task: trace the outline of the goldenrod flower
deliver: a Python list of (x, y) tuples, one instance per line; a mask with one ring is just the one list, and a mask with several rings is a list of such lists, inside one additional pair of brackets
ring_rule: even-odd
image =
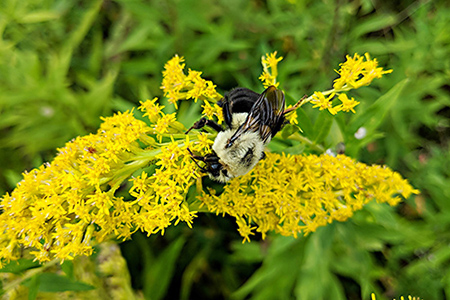
[(213, 192), (203, 194), (200, 198), (202, 204), (210, 211), (220, 215), (228, 214), (236, 218), (240, 233), (243, 237), (244, 241), (248, 241), (253, 229), (260, 233), (264, 239), (268, 231), (274, 231), (286, 236), (297, 236), (314, 232), (318, 227), (323, 226), (335, 220), (344, 221), (353, 215), (353, 211), (360, 210), (368, 201), (375, 200), (380, 203), (386, 202), (391, 205), (395, 205), (401, 200), (400, 196), (407, 198), (412, 194), (417, 192), (398, 174), (386, 167), (378, 166), (370, 166), (357, 162), (346, 156), (342, 155), (335, 157), (328, 155), (284, 155), (268, 153), (265, 159), (260, 162), (251, 172), (243, 176), (233, 179), (225, 186), (222, 194), (218, 195)]
[[(20, 258), (20, 247), (32, 248), (31, 254), (41, 261), (47, 261), (54, 258), (71, 259), (79, 255), (91, 255), (94, 244), (113, 237), (128, 239), (134, 231), (140, 230), (149, 233), (163, 232), (169, 225), (184, 222), (190, 227), (196, 214), (196, 210), (189, 210), (184, 197), (188, 189), (195, 181), (198, 176), (197, 167), (188, 154), (187, 147), (199, 153), (209, 151), (210, 144), (204, 141), (204, 134), (193, 134), (174, 141), (170, 139), (173, 133), (182, 133), (185, 129), (181, 124), (175, 121), (175, 115), (166, 115), (158, 110), (159, 118), (153, 128), (134, 118), (131, 112), (120, 113), (112, 117), (102, 118), (104, 122), (96, 134), (76, 138), (61, 149), (53, 161), (24, 174), (24, 178), (11, 193), (1, 197), (0, 207), (3, 212), (0, 216), (0, 227), (2, 231), (0, 238), (0, 260), (5, 261)], [(123, 182), (131, 178), (133, 184), (129, 190), (130, 200), (117, 196), (116, 192)], [(155, 164), (156, 171), (150, 175), (143, 171), (137, 176), (131, 177), (135, 173), (150, 164)], [(156, 111), (157, 104), (152, 100), (141, 104), (145, 111)], [(154, 132), (161, 137), (159, 144), (150, 135)], [(166, 120), (167, 124), (161, 125), (160, 120)], [(148, 114), (153, 121), (155, 114)]]
[(269, 54), (267, 54), (264, 56), (262, 56), (262, 63), (263, 65), (267, 65), (270, 69), (271, 68), (274, 73), (275, 77), (277, 75), (277, 71), (276, 70), (278, 63), (279, 62), (284, 58), (282, 57), (276, 57), (277, 53), (277, 51), (274, 52)]
[(201, 72), (196, 71), (189, 69), (187, 75), (184, 74), (184, 70), (185, 64), (183, 64), (185, 58), (176, 55), (164, 65), (163, 78), (161, 88), (164, 92), (164, 96), (168, 98), (169, 102), (173, 104), (177, 107), (177, 101), (185, 99), (192, 99), (196, 102), (199, 98), (203, 101), (209, 101), (216, 102), (222, 97), (215, 89), (215, 85), (210, 81), (205, 80), (201, 78)]
[(176, 120), (175, 113), (171, 114), (165, 115), (158, 119), (154, 127), (154, 132), (160, 134), (164, 134), (169, 132), (169, 128)]
[[(1, 262), (20, 258), (20, 248), (30, 248), (33, 256), (41, 262), (57, 258), (62, 260), (92, 254), (94, 244), (113, 238), (126, 239), (139, 230), (148, 234), (163, 233), (167, 227), (182, 222), (191, 228), (198, 211), (206, 211), (222, 215), (228, 214), (235, 218), (244, 241), (248, 241), (258, 231), (264, 239), (269, 231), (295, 237), (312, 232), (334, 220), (344, 221), (371, 200), (396, 205), (400, 200), (399, 195), (406, 198), (417, 192), (398, 174), (385, 167), (364, 165), (342, 155), (335, 157), (327, 155), (290, 155), (270, 153), (247, 175), (233, 179), (224, 186), (224, 190), (219, 196), (210, 187), (206, 193), (200, 184), (197, 185), (198, 198), (191, 204), (186, 198), (189, 188), (197, 183), (202, 174), (188, 151), (201, 155), (210, 153), (215, 134), (198, 133), (193, 131), (186, 135), (186, 129), (177, 119), (177, 113), (166, 114), (155, 98), (141, 103), (140, 109), (149, 120), (150, 125), (136, 119), (130, 110), (104, 119), (97, 133), (74, 139), (61, 148), (53, 161), (22, 175), (23, 179), (13, 191), (0, 199), (0, 258)], [(215, 102), (222, 97), (215, 90), (214, 84), (201, 78), (201, 73), (189, 69), (188, 75), (184, 74), (184, 58), (175, 56), (165, 66), (162, 88), (171, 103), (186, 99), (201, 100), (205, 117), (223, 121), (221, 109)], [(322, 110), (327, 109), (333, 114), (340, 110), (351, 111), (358, 102), (349, 98), (341, 91), (316, 92), (304, 102), (311, 101)], [(278, 58), (275, 53), (263, 57), (264, 73), (271, 75), (270, 84), (276, 84)], [(333, 107), (331, 102), (336, 92), (342, 105)], [(296, 123), (296, 114), (294, 109), (288, 116), (289, 122)], [(117, 193), (120, 186), (128, 188), (128, 194)], [(366, 82), (372, 75), (365, 73)], [(383, 74), (388, 71), (376, 71)]]
[(277, 54), (276, 50), (275, 52), (262, 56), (261, 62), (263, 67), (263, 72), (259, 78), (263, 83), (263, 86), (266, 88), (273, 85), (273, 86), (278, 87), (279, 83), (276, 80), (278, 74), (277, 69), (278, 62), (282, 60), (284, 58), (282, 57), (277, 58), (276, 56)]
[(206, 100), (202, 106), (203, 109), (202, 114), (206, 116), (209, 119), (214, 119), (214, 117), (217, 118), (218, 122), (218, 124), (222, 124), (222, 123), (224, 120), (223, 116), (222, 109), (219, 105), (215, 104), (215, 103), (212, 105), (207, 101)]
[(184, 62), (184, 58), (176, 55), (164, 65), (163, 78), (161, 89), (164, 91), (164, 96), (166, 96), (170, 103), (176, 104), (179, 99), (185, 99), (185, 92), (181, 91), (185, 88), (184, 83), (186, 76), (183, 71), (185, 66)]
[(347, 95), (348, 94), (340, 94), (338, 97), (342, 104), (335, 108), (346, 112), (351, 111), (354, 113), (355, 113), (354, 107), (358, 105), (361, 102), (355, 101), (353, 97), (350, 100)]
[(143, 117), (147, 116), (151, 122), (156, 122), (163, 114), (162, 109), (164, 109), (164, 106), (160, 106), (157, 102), (158, 100), (157, 96), (151, 100), (148, 100), (144, 102), (140, 101), (141, 106), (138, 108), (144, 113)]
[[(294, 111), (288, 113), (286, 116), (287, 121), (291, 124), (295, 124), (296, 126), (298, 123), (298, 119), (297, 121), (298, 116), (296, 110), (292, 110)], [(286, 107), (286, 110), (293, 107), (293, 105), (290, 105)]]
[(371, 60), (369, 54), (365, 53), (364, 57), (354, 54), (353, 58), (348, 55), (345, 57), (347, 58), (346, 62), (340, 64), (340, 69), (336, 71), (340, 76), (339, 78), (335, 80), (333, 85), (334, 89), (338, 90), (347, 87), (351, 88), (356, 89), (360, 87), (369, 85), (375, 78), (381, 78), (385, 74), (391, 73), (393, 70), (384, 70), (380, 67), (378, 67), (378, 63), (376, 59)]
[[(340, 64), (340, 69), (335, 71), (341, 76), (334, 81), (333, 89), (323, 92), (316, 92), (311, 96), (303, 100), (299, 106), (311, 101), (314, 105), (314, 108), (318, 107), (321, 111), (327, 109), (330, 113), (334, 115), (341, 111), (351, 111), (355, 113), (354, 107), (361, 103), (353, 99), (353, 96), (350, 100), (345, 93), (353, 89), (356, 89), (368, 85), (376, 78), (380, 78), (385, 74), (391, 73), (393, 70), (383, 70), (383, 68), (379, 67), (376, 59), (371, 59), (367, 52), (363, 57), (356, 54), (352, 57), (346, 55), (347, 61)], [(332, 102), (335, 95), (337, 95), (342, 104), (333, 107)], [(324, 97), (330, 95), (326, 98)]]
[[(420, 300), (420, 297), (413, 297), (409, 295), (407, 299), (408, 300)], [(371, 297), (372, 300), (376, 300), (376, 297), (374, 293), (373, 294), (372, 292)], [(406, 297), (402, 296), (398, 299), (403, 300), (405, 300), (405, 298)], [(396, 300), (395, 297), (394, 300)]]
[(187, 85), (191, 84), (192, 85), (186, 94), (186, 99), (193, 99), (195, 103), (196, 101), (203, 96), (206, 99), (213, 99), (217, 100), (221, 98), (220, 94), (217, 93), (215, 89), (215, 85), (210, 81), (205, 80), (201, 78), (201, 72), (195, 71), (189, 69), (188, 75), (186, 76), (185, 81)]
[(333, 107), (332, 105), (332, 101), (335, 95), (335, 93), (331, 93), (327, 98), (323, 93), (315, 91), (312, 97), (311, 103), (313, 103), (313, 108), (319, 107), (319, 110), (323, 110), (327, 109), (332, 115), (334, 115), (339, 111), (338, 107)]

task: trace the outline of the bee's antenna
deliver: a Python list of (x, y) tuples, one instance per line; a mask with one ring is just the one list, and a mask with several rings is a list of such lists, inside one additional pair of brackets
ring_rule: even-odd
[(198, 156), (193, 154), (191, 150), (188, 147), (187, 149), (191, 156), (191, 158), (194, 162), (203, 172), (207, 172), (207, 169), (206, 168), (199, 165), (197, 161), (198, 160), (204, 161), (204, 157)]

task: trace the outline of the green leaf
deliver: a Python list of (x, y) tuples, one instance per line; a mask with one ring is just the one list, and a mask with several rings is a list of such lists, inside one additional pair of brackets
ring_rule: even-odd
[(12, 261), (4, 266), (4, 267), (0, 269), (0, 273), (13, 273), (18, 274), (27, 270), (38, 267), (40, 266), (39, 262), (36, 262), (30, 259), (20, 259), (16, 261)]
[(350, 37), (351, 39), (355, 39), (365, 34), (383, 29), (388, 27), (396, 23), (397, 19), (395, 15), (385, 14), (387, 15), (375, 15), (369, 18), (365, 21), (358, 24), (352, 31)]
[(314, 128), (310, 118), (310, 116), (308, 116), (303, 108), (300, 108), (296, 110), (297, 114), (297, 119), (299, 123), (298, 125), (302, 130), (305, 136), (311, 139), (314, 137)]
[(286, 124), (282, 130), (281, 133), (281, 137), (282, 139), (286, 139), (291, 135), (294, 133), (299, 131), (299, 128), (298, 130), (297, 126), (290, 124)]
[(145, 41), (147, 36), (151, 35), (152, 28), (148, 26), (142, 26), (135, 28), (135, 29), (132, 33), (127, 36), (127, 39), (122, 42), (119, 46), (114, 54), (115, 55), (117, 55), (123, 52), (124, 52), (136, 49), (141, 49), (143, 45), (143, 41)]
[(338, 144), (339, 143), (344, 141), (344, 137), (343, 136), (342, 131), (338, 123), (337, 118), (333, 117), (331, 123), (329, 134), (326, 136), (325, 141), (323, 144), (328, 148), (330, 146), (334, 146)]
[[(383, 136), (384, 135), (377, 132), (378, 127), (382, 124), (387, 115), (399, 98), (402, 91), (408, 82), (407, 78), (398, 83), (385, 94), (379, 98), (361, 114), (355, 116), (349, 124), (347, 128), (345, 136), (348, 138), (347, 143), (347, 153), (352, 156), (356, 156), (363, 146), (374, 140)], [(360, 140), (354, 139), (354, 133), (363, 126), (367, 131), (366, 137)]]
[(38, 290), (39, 292), (40, 281), (40, 277), (39, 275), (35, 275), (27, 282), (28, 290), (28, 298), (29, 300), (33, 300), (37, 298)]
[(314, 140), (315, 143), (318, 144), (322, 143), (323, 141), (328, 135), (330, 131), (333, 121), (333, 119), (331, 115), (328, 111), (323, 111), (321, 112), (320, 112), (318, 117), (314, 125), (314, 131), (316, 134)]
[(74, 279), (74, 269), (73, 262), (68, 260), (65, 260), (63, 264), (61, 264), (61, 267), (63, 271), (66, 275), (68, 277), (71, 279)]
[(86, 291), (91, 290), (96, 288), (85, 283), (73, 280), (65, 276), (58, 275), (53, 273), (43, 273), (39, 275), (40, 284), (39, 287), (39, 291), (44, 292), (52, 292), (75, 291)]
[(4, 171), (4, 175), (6, 180), (10, 186), (14, 186), (23, 178), (21, 174), (12, 170), (8, 169), (5, 169)]
[[(290, 298), (292, 289), (298, 277), (292, 271), (293, 266), (297, 266), (301, 265), (303, 249), (303, 243), (293, 238), (284, 237), (279, 237), (275, 238), (269, 249), (266, 257), (264, 258), (262, 267), (257, 270), (239, 289), (232, 294), (232, 299), (246, 299), (250, 293), (256, 299), (286, 299)], [(290, 277), (285, 275), (290, 273)]]
[(383, 121), (386, 115), (393, 106), (398, 99), (403, 89), (408, 82), (408, 79), (405, 79), (398, 83), (385, 94), (379, 98), (367, 109), (361, 114), (355, 116), (355, 117), (351, 122), (349, 127), (352, 132), (356, 132), (357, 129), (361, 127), (365, 127), (368, 132), (374, 132), (380, 125)]
[[(295, 292), (298, 299), (344, 299), (344, 294), (341, 287), (329, 267), (331, 261), (332, 247), (336, 231), (336, 224), (329, 224), (328, 226), (322, 227), (312, 234), (309, 240), (306, 242), (303, 260), (297, 271), (299, 278), (296, 282)], [(321, 287), (319, 290), (317, 286)]]
[(86, 113), (82, 115), (88, 125), (90, 120), (95, 120), (93, 126), (97, 122), (96, 117), (103, 114), (108, 113), (107, 108), (109, 107), (108, 102), (111, 102), (112, 92), (113, 88), (117, 74), (115, 73), (109, 73), (104, 77), (102, 81), (96, 81), (91, 90), (81, 98), (83, 100), (78, 103), (81, 105), (80, 112), (83, 108), (86, 112)]
[(185, 239), (180, 237), (169, 246), (167, 248), (153, 263), (152, 265), (145, 265), (145, 279), (144, 294), (146, 298), (150, 299), (161, 299), (166, 295), (167, 291), (170, 281), (174, 274), (174, 270), (177, 259), (185, 242)]
[(50, 11), (35, 11), (30, 13), (23, 16), (19, 21), (19, 23), (27, 24), (32, 23), (36, 23), (48, 21), (60, 18), (60, 14)]
[(254, 263), (259, 262), (263, 259), (263, 255), (261, 245), (256, 242), (252, 242), (243, 244), (241, 241), (236, 241), (231, 244), (231, 246), (233, 253), (230, 260), (237, 262), (245, 262)]
[(286, 147), (282, 150), (279, 150), (287, 154), (288, 153), (294, 155), (298, 155), (304, 153), (305, 149), (306, 149), (306, 145), (302, 143), (300, 143), (298, 144), (290, 147)]
[(199, 251), (198, 251), (187, 267), (185, 269), (183, 273), (182, 280), (180, 295), (180, 300), (185, 300), (190, 299), (190, 293), (192, 288), (196, 282), (196, 278), (198, 278), (203, 273), (205, 269), (208, 265), (208, 257), (211, 251), (211, 240)]
[(97, 18), (103, 2), (104, 1), (98, 0), (94, 1), (91, 1), (91, 6), (87, 9), (82, 10), (83, 15), (79, 22), (78, 22), (76, 27), (71, 30), (69, 35), (66, 40), (61, 55), (63, 58), (65, 53), (70, 56), (73, 49), (77, 47), (83, 40), (94, 22), (95, 22)]

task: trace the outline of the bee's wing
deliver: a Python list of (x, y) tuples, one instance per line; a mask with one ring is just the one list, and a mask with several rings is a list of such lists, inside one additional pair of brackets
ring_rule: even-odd
[(264, 143), (268, 142), (282, 127), (285, 119), (284, 116), (285, 99), (284, 94), (281, 90), (276, 89), (274, 86), (270, 86), (262, 93), (251, 109), (245, 121), (230, 139), (228, 145), (231, 146), (234, 141), (242, 134), (246, 132), (252, 131), (254, 132), (259, 131), (261, 137)]

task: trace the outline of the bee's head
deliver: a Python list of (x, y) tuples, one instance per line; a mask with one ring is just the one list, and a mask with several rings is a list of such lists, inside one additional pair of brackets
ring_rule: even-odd
[(220, 172), (223, 168), (223, 165), (220, 163), (219, 158), (215, 152), (210, 153), (204, 156), (205, 167), (202, 168), (202, 171), (206, 173), (210, 174), (215, 177), (220, 176)]
[[(221, 162), (219, 158), (215, 152), (210, 153), (204, 156), (199, 156), (195, 155), (188, 149), (189, 153), (190, 153), (193, 160), (197, 165), (203, 173), (207, 173), (211, 179), (221, 182), (227, 182), (230, 178), (227, 170)], [(200, 166), (197, 161), (202, 161), (206, 164), (204, 166)]]

